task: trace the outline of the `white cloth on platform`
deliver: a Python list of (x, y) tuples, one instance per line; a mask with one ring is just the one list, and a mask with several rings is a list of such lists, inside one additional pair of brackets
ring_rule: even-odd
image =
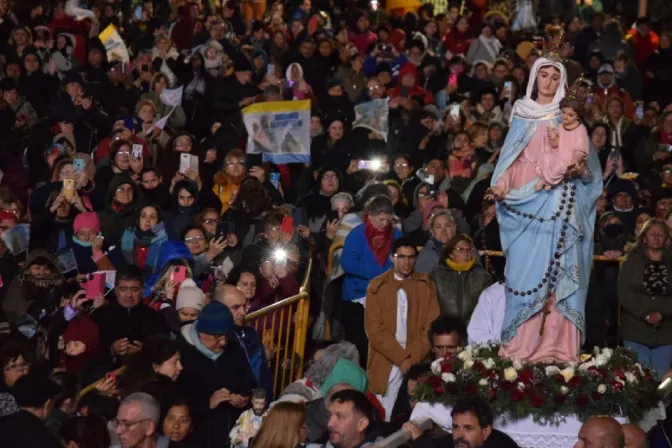
[(495, 283), (483, 291), (479, 297), (478, 302), (471, 316), (467, 330), (469, 344), (481, 344), (491, 342), (499, 342), (501, 337), (501, 329), (505, 313), (506, 301), (504, 284), (500, 283)]
[[(381, 403), (385, 410), (385, 421), (389, 422), (403, 379), (403, 374), (398, 366), (393, 365), (388, 378), (388, 386), (385, 394), (377, 394), (377, 398)], [(407, 341), (407, 325), (408, 303), (408, 297), (405, 291), (401, 287), (397, 292), (396, 330), (395, 338), (405, 350)], [(404, 280), (395, 273), (395, 279), (399, 281)]]

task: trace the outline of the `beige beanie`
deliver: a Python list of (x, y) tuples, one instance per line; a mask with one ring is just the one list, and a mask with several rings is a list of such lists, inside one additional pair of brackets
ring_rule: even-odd
[(185, 279), (182, 283), (179, 289), (176, 300), (176, 309), (178, 310), (184, 308), (193, 308), (199, 311), (205, 306), (206, 299), (204, 294), (192, 279)]

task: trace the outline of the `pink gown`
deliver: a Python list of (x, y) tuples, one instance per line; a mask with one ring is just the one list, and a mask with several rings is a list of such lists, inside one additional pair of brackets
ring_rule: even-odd
[[(531, 362), (569, 362), (578, 360), (581, 336), (579, 329), (575, 326), (555, 308), (555, 293), (550, 298), (549, 314), (546, 320), (543, 334), (539, 335), (543, 319), (543, 313), (539, 312), (518, 327), (514, 338), (500, 348), (500, 355), (508, 358)], [(571, 163), (573, 150), (562, 151), (564, 132), (560, 132), (560, 147), (556, 149), (552, 148), (548, 140), (545, 121), (539, 127), (526, 148), (497, 181), (497, 186), (503, 187), (505, 192), (520, 188), (541, 176), (545, 179), (553, 180), (552, 185), (561, 182), (567, 168)], [(582, 125), (564, 137), (569, 144), (568, 137), (574, 137), (579, 128), (586, 132)]]

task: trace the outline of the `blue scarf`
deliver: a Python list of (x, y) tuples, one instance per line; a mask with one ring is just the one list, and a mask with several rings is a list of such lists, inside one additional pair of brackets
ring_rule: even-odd
[(92, 247), (92, 242), (86, 242), (82, 241), (79, 239), (74, 235), (73, 234), (72, 239), (74, 243), (83, 247)]
[(196, 323), (194, 323), (189, 330), (189, 335), (195, 348), (202, 354), (208, 358), (214, 361), (218, 359), (223, 353), (222, 351), (217, 353), (212, 351), (203, 345), (200, 341), (196, 327)]

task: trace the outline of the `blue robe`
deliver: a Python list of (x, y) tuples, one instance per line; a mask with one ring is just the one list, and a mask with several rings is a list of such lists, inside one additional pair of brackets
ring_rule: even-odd
[[(565, 190), (562, 183), (547, 191), (534, 191), (537, 178), (520, 188), (509, 191), (504, 199), (507, 204), (520, 212), (543, 218), (543, 223), (510, 212), (501, 204), (497, 204), (497, 217), (500, 228), (500, 237), (506, 261), (506, 308), (501, 337), (504, 343), (510, 342), (515, 335), (518, 327), (541, 310), (549, 292), (555, 292), (556, 309), (581, 331), (583, 341), (585, 337), (585, 304), (592, 265), (593, 239), (597, 200), (602, 191), (602, 173), (597, 153), (591, 144), (587, 161), (588, 173), (585, 177), (570, 180), (568, 184), (576, 187), (574, 207), (564, 237), (565, 241), (558, 259), (554, 258), (564, 222), (561, 218), (552, 221), (551, 217), (558, 211), (565, 191), (569, 194), (572, 188)], [(552, 115), (538, 120), (526, 119), (514, 115), (491, 182), (493, 186), (525, 149), (543, 121), (553, 121), (560, 127), (561, 116)], [(541, 283), (551, 260), (560, 262), (560, 271), (553, 291), (548, 291), (549, 283)], [(526, 292), (525, 296), (513, 294), (509, 289)]]

